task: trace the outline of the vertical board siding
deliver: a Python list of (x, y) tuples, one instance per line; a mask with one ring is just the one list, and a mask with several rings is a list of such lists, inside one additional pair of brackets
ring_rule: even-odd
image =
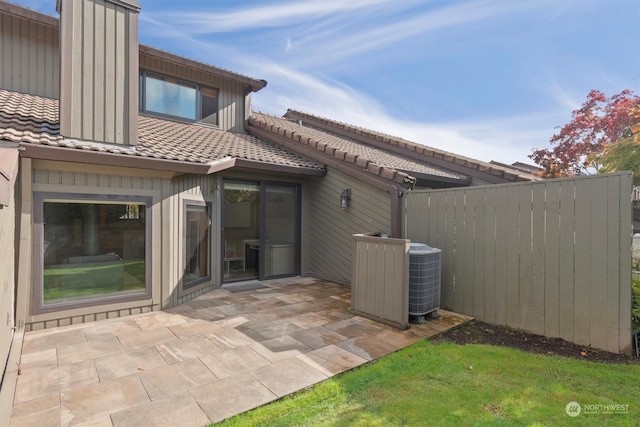
[(630, 352), (631, 348), (631, 201), (632, 181), (629, 172), (588, 177), (448, 190), (416, 191), (408, 194), (405, 203), (405, 237), (416, 242), (423, 242), (442, 250), (442, 307), (475, 317), (486, 322), (514, 327), (550, 337), (559, 337), (571, 342), (618, 353)]
[[(333, 169), (329, 169), (327, 175), (311, 182), (309, 196), (310, 200), (309, 213), (309, 275), (346, 284), (350, 283), (352, 270), (352, 235), (379, 231), (389, 234), (391, 220), (389, 195), (384, 192)], [(345, 188), (351, 188), (352, 196), (348, 209), (339, 208), (340, 194)]]
[(122, 144), (137, 143), (130, 140), (130, 126), (137, 118), (138, 74), (137, 68), (133, 71), (131, 65), (137, 63), (138, 49), (137, 42), (131, 43), (130, 28), (136, 29), (137, 13), (119, 5), (101, 0), (65, 2), (61, 10), (62, 20), (66, 22), (61, 32), (64, 41), (61, 51), (61, 65), (63, 71), (61, 75), (61, 132), (63, 136), (95, 141)]
[(139, 58), (140, 62), (139, 65), (141, 69), (152, 71), (162, 74), (171, 76), (218, 89), (218, 127), (223, 130), (238, 133), (245, 133), (244, 124), (245, 113), (240, 112), (244, 109), (245, 103), (244, 89), (242, 84), (225, 79), (217, 77), (203, 71), (195, 70), (159, 59), (146, 54), (140, 54)]
[(366, 236), (361, 234), (354, 234), (353, 239), (353, 270), (351, 284), (351, 307), (354, 312), (401, 328), (406, 328), (409, 317), (408, 309), (409, 239), (389, 239)]
[[(163, 236), (161, 232), (162, 224), (160, 220), (162, 207), (161, 199), (163, 187), (168, 179), (156, 177), (120, 175), (79, 171), (59, 170), (46, 168), (41, 165), (35, 165), (31, 172), (33, 191), (88, 194), (137, 195), (147, 195), (152, 197), (152, 239), (150, 243), (153, 248), (151, 255), (151, 276), (148, 280), (152, 289), (152, 302), (144, 300), (94, 306), (36, 315), (28, 315), (25, 322), (25, 330), (28, 331), (87, 322), (153, 311), (161, 308), (161, 284), (163, 276), (162, 263), (160, 262), (163, 242)], [(27, 313), (32, 313), (31, 306), (34, 302), (29, 297)]]
[(59, 58), (60, 45), (58, 29), (21, 18), (3, 14), (0, 18), (0, 78), (0, 87), (8, 90), (53, 98), (59, 98), (60, 63)]
[(13, 195), (9, 206), (0, 207), (0, 273), (0, 314), (0, 372), (4, 373), (13, 337), (13, 327), (15, 323), (14, 303), (15, 299), (14, 267), (15, 263), (15, 208), (14, 197)]

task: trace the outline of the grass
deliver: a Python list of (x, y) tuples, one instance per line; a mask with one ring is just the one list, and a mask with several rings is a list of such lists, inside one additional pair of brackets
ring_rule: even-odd
[[(637, 382), (640, 377), (640, 365), (625, 365), (603, 364), (566, 358), (535, 355), (508, 348), (479, 345), (460, 345), (422, 341), (373, 363), (330, 379), (308, 390), (222, 422), (221, 426), (414, 426), (429, 425), (452, 426), (633, 426), (640, 420), (640, 389)], [(581, 414), (573, 419), (565, 413), (566, 404), (573, 401), (583, 404), (629, 404), (628, 412), (617, 414)]]
[(44, 300), (48, 301), (81, 297), (103, 295), (117, 292), (135, 290), (145, 288), (145, 261), (140, 259), (135, 261), (121, 261), (110, 263), (89, 263), (72, 266), (67, 265), (44, 268)]

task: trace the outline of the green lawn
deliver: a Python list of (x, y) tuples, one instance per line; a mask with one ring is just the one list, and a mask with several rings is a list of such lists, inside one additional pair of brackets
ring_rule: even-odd
[(49, 301), (63, 298), (67, 299), (88, 296), (104, 295), (116, 292), (136, 290), (143, 290), (145, 286), (145, 260), (135, 260), (133, 261), (125, 261), (94, 263), (87, 263), (75, 265), (58, 265), (45, 268), (43, 272), (44, 280), (44, 300)]
[[(376, 362), (328, 380), (304, 392), (224, 421), (219, 425), (228, 426), (423, 426), (631, 426), (640, 424), (640, 365), (625, 365), (603, 364), (566, 358), (535, 355), (508, 348), (479, 345), (460, 345), (422, 341)], [(629, 405), (627, 413), (618, 414), (584, 414), (586, 405)], [(572, 401), (582, 404), (583, 413), (575, 418), (569, 417), (564, 408)]]

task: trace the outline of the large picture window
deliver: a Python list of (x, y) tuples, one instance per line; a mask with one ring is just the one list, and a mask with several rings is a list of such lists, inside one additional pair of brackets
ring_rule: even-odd
[(210, 279), (210, 224), (209, 205), (195, 202), (185, 202), (185, 237), (184, 242), (185, 254), (184, 287), (187, 288), (204, 282)]
[(144, 197), (117, 197), (95, 196), (85, 199), (75, 195), (36, 193), (35, 202), (35, 256), (42, 261), (36, 263), (35, 283), (36, 310), (49, 311), (63, 307), (91, 305), (111, 301), (143, 298), (150, 294), (147, 284), (148, 259), (147, 253), (150, 224), (146, 214), (150, 201)]
[(166, 116), (170, 116), (192, 121), (202, 121), (209, 124), (217, 125), (218, 97), (218, 89), (211, 88), (165, 76), (156, 75), (145, 71), (141, 76), (141, 100), (140, 109), (145, 112)]

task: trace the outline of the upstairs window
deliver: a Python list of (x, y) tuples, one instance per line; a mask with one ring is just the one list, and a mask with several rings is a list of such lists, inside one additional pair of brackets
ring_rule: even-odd
[(217, 125), (218, 95), (218, 90), (193, 83), (182, 81), (174, 78), (143, 72), (141, 76), (141, 100), (140, 107), (141, 111), (159, 115), (174, 117), (192, 121), (201, 121), (211, 124)]

